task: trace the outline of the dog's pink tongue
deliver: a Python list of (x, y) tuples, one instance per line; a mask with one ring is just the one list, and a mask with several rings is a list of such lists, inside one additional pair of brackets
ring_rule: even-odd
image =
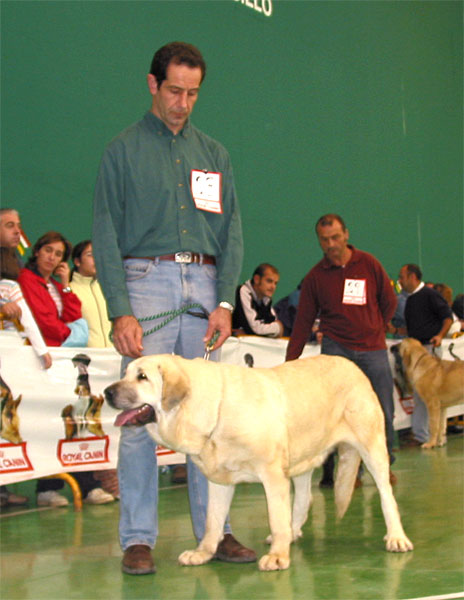
[(145, 404), (144, 405), (135, 409), (124, 411), (117, 416), (114, 422), (114, 426), (118, 426), (133, 425), (138, 426), (143, 425), (147, 423), (155, 421), (155, 414), (152, 406)]
[(123, 426), (127, 424), (130, 420), (136, 417), (138, 410), (139, 409), (131, 409), (133, 410), (128, 410), (121, 413), (117, 416), (114, 422), (115, 427), (116, 426)]

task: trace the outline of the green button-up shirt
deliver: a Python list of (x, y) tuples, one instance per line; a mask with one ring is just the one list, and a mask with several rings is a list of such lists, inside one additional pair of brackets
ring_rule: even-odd
[[(240, 214), (229, 155), (223, 146), (187, 122), (182, 131), (175, 136), (153, 113), (148, 112), (143, 119), (126, 129), (107, 146), (102, 159), (96, 185), (94, 202), (93, 248), (99, 280), (107, 301), (110, 318), (132, 314), (125, 281), (123, 256), (139, 257), (156, 256), (183, 251), (190, 251), (216, 256), (218, 301), (234, 302), (235, 290), (240, 273), (243, 255), (243, 243)], [(203, 170), (221, 174), (222, 182), (221, 198), (222, 214), (196, 209), (191, 191), (191, 170)]]

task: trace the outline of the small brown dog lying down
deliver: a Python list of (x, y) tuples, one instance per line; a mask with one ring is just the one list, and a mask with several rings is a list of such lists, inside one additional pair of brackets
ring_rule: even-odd
[(391, 351), (400, 356), (402, 365), (402, 374), (410, 387), (415, 389), (427, 407), (429, 418), (429, 441), (423, 444), (421, 448), (432, 448), (436, 446), (443, 446), (446, 442), (445, 426), (446, 412), (446, 407), (464, 403), (464, 361), (457, 361), (443, 360), (429, 354), (422, 344), (418, 340), (411, 338), (406, 338), (398, 344), (391, 347)]
[[(178, 561), (184, 565), (202, 565), (212, 558), (223, 535), (223, 527), (233, 497), (235, 484), (241, 482), (262, 482), (266, 494), (271, 534), (271, 548), (259, 561), (260, 570), (288, 569), (290, 543), (301, 536), (311, 501), (311, 474), (334, 448), (338, 446), (339, 460), (335, 483), (335, 499), (338, 518), (342, 517), (350, 502), (361, 457), (374, 478), (379, 491), (387, 530), (385, 538), (387, 551), (398, 552), (412, 551), (413, 545), (404, 533), (389, 479), (389, 464), (384, 431), (384, 419), (379, 402), (367, 378), (355, 364), (341, 357), (325, 356), (296, 360), (274, 368), (260, 369), (210, 362), (202, 359), (188, 360), (172, 355), (157, 355), (140, 358), (129, 364), (125, 378), (105, 389), (105, 397), (112, 407), (126, 411), (116, 418), (116, 425), (123, 425), (132, 420), (137, 412), (141, 415), (151, 413), (151, 423), (147, 424), (148, 431), (159, 444), (189, 455), (209, 480), (209, 499), (205, 536), (196, 549), (182, 553)], [(291, 478), (295, 491), (292, 516), (290, 496)]]

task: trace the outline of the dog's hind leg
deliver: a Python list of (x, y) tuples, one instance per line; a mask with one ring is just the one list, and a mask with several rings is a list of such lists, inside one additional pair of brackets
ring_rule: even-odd
[(338, 453), (339, 457), (337, 470), (334, 487), (336, 510), (337, 519), (341, 519), (344, 515), (350, 503), (352, 496), (356, 477), (358, 472), (360, 461), (360, 455), (356, 448), (346, 443), (340, 443), (338, 447)]
[(441, 418), (442, 411), (440, 405), (439, 400), (434, 399), (433, 401), (426, 404), (428, 413), (429, 421), (429, 438), (427, 442), (423, 443), (421, 447), (426, 449), (433, 448), (438, 445), (441, 445), (437, 442), (441, 436), (441, 433), (443, 425)]
[(214, 555), (223, 536), (224, 525), (230, 508), (235, 489), (235, 485), (221, 485), (208, 481), (208, 503), (205, 534), (196, 549), (184, 551), (178, 558), (179, 563), (183, 565), (199, 565), (207, 563)]
[(363, 461), (370, 472), (374, 479), (380, 494), (382, 510), (386, 524), (387, 529), (387, 533), (384, 539), (386, 543), (386, 550), (393, 552), (406, 552), (413, 549), (413, 545), (406, 535), (402, 526), (398, 508), (389, 479), (389, 461), (384, 436), (375, 439), (365, 446), (359, 446), (359, 451)]

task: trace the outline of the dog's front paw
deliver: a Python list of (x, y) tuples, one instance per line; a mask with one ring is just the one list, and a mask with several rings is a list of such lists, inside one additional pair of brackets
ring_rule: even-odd
[(271, 554), (267, 554), (262, 556), (260, 560), (258, 565), (260, 570), (264, 571), (283, 570), (287, 569), (290, 565), (290, 561), (289, 557), (284, 555)]
[(181, 565), (188, 566), (195, 566), (204, 564), (210, 561), (213, 555), (212, 553), (202, 550), (195, 549), (197, 550), (189, 550), (185, 551), (178, 557), (178, 561)]
[(384, 539), (386, 543), (386, 547), (387, 551), (392, 552), (407, 552), (413, 550), (414, 547), (411, 541), (405, 536), (390, 536), (386, 535)]

